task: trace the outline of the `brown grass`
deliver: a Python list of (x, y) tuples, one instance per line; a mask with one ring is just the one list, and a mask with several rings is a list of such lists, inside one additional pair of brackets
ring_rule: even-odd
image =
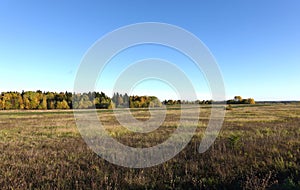
[[(85, 143), (79, 133), (74, 121), (73, 113), (69, 111), (9, 111), (0, 112), (0, 188), (5, 189), (267, 189), (296, 189), (300, 187), (300, 106), (295, 104), (286, 105), (282, 104), (245, 106), (233, 105), (231, 110), (226, 111), (226, 118), (222, 129), (216, 141), (208, 151), (202, 154), (198, 154), (198, 146), (209, 119), (210, 108), (201, 109), (200, 118), (197, 133), (187, 147), (172, 159), (160, 165), (142, 169), (132, 169), (114, 165), (97, 156)], [(100, 119), (112, 136), (125, 144), (135, 147), (148, 147), (162, 142), (168, 138), (176, 128), (180, 115), (180, 110), (170, 109), (167, 113), (166, 120), (160, 128), (148, 134), (135, 134), (120, 126), (111, 111), (102, 110), (98, 112)], [(136, 109), (131, 112), (142, 121), (149, 116), (149, 112), (144, 109)]]

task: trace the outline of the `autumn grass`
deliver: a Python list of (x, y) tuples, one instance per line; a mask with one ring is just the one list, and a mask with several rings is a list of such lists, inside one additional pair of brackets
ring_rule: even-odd
[[(72, 111), (0, 111), (0, 189), (300, 189), (300, 105), (294, 104), (272, 104), (262, 105), (232, 105), (232, 110), (227, 110), (224, 124), (220, 133), (212, 147), (203, 154), (198, 154), (198, 147), (209, 120), (210, 112), (210, 106), (204, 106), (200, 108), (199, 122), (196, 133), (186, 148), (172, 159), (160, 165), (142, 169), (133, 169), (114, 165), (97, 156), (85, 143), (77, 129)], [(97, 112), (101, 121), (111, 136), (124, 144), (135, 147), (150, 147), (165, 141), (177, 128), (181, 110), (177, 107), (169, 107), (164, 123), (155, 131), (145, 134), (132, 132), (120, 125), (111, 110), (98, 110)], [(147, 120), (150, 116), (148, 109), (131, 109), (132, 114), (139, 120)]]

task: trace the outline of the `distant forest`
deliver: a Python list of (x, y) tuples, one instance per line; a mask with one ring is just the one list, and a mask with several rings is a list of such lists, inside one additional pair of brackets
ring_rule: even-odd
[(78, 93), (64, 92), (57, 93), (55, 92), (43, 92), (39, 90), (37, 91), (33, 91), (13, 92), (2, 92), (0, 96), (0, 110), (20, 109), (29, 110), (35, 110), (58, 109), (88, 109), (92, 108), (103, 109), (111, 109), (117, 107), (144, 108), (142, 107), (161, 107), (162, 104), (157, 97), (153, 96), (128, 96), (127, 94), (123, 95), (118, 93), (115, 93), (112, 98), (108, 97), (105, 93), (101, 92)]
[[(55, 92), (43, 92), (39, 90), (37, 91), (32, 91), (12, 92), (2, 92), (0, 96), (0, 110), (20, 109), (29, 110), (63, 109), (89, 109), (94, 108), (99, 109), (128, 108), (138, 108), (157, 107), (161, 107), (163, 103), (165, 105), (188, 104), (210, 104), (214, 101), (210, 100), (204, 100), (202, 101), (198, 100), (194, 101), (176, 100), (165, 100), (161, 102), (157, 97), (153, 96), (129, 96), (125, 93), (124, 95), (118, 93), (114, 93), (112, 98), (108, 97), (105, 93), (101, 92), (78, 93), (64, 92), (57, 93)], [(247, 99), (243, 99), (239, 96), (237, 96), (233, 99), (226, 102), (229, 104), (235, 104), (239, 103), (246, 104), (255, 104), (255, 100), (251, 98)]]

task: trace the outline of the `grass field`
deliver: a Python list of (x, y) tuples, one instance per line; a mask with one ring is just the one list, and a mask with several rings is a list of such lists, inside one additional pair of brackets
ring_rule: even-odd
[[(276, 104), (262, 105), (233, 105), (231, 110), (227, 110), (223, 127), (216, 141), (210, 149), (202, 154), (198, 154), (198, 148), (201, 138), (209, 120), (210, 112), (210, 106), (201, 107), (200, 119), (197, 131), (192, 140), (185, 149), (172, 159), (160, 165), (142, 169), (127, 168), (111, 164), (98, 156), (86, 145), (77, 129), (72, 111), (0, 111), (0, 189), (267, 189), (300, 189), (300, 104)], [(180, 116), (180, 110), (176, 108), (169, 108), (165, 121), (159, 129), (148, 134), (135, 134), (121, 127), (110, 110), (98, 110), (100, 120), (104, 123), (111, 136), (123, 143), (135, 147), (146, 147), (153, 146), (166, 140), (175, 129)], [(138, 120), (147, 120), (150, 115), (146, 109), (135, 109), (131, 112)]]

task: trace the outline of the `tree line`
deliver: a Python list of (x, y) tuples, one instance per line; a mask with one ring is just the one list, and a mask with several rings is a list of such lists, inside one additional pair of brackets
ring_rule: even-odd
[(120, 108), (135, 108), (160, 107), (162, 106), (162, 104), (158, 98), (154, 96), (136, 96), (138, 95), (132, 96), (128, 96), (127, 92), (123, 95), (118, 93), (114, 93), (112, 99), (112, 101), (115, 105), (115, 107)]
[(252, 98), (243, 99), (241, 96), (235, 96), (234, 99), (229, 100), (228, 99), (227, 104), (254, 104), (256, 103), (254, 99)]
[(0, 95), (0, 110), (20, 109), (29, 110), (36, 110), (59, 109), (89, 109), (93, 108), (100, 109), (125, 108), (125, 107), (136, 108), (157, 107), (161, 107), (161, 103), (157, 97), (153, 96), (128, 96), (127, 94), (123, 95), (118, 93), (115, 93), (112, 98), (109, 97), (103, 92), (73, 93), (69, 92), (62, 92), (58, 93), (54, 92), (43, 92), (39, 90), (37, 91), (32, 91), (12, 92), (2, 92)]
[(162, 104), (167, 105), (173, 105), (188, 104), (211, 104), (214, 103), (212, 102), (217, 103), (212, 100), (197, 100), (193, 101), (183, 100), (174, 100), (170, 99), (168, 100), (164, 100), (162, 103)]
[(111, 105), (111, 99), (102, 92), (100, 93), (96, 92), (82, 93), (84, 94), (79, 93), (77, 94), (69, 92), (62, 92), (58, 93), (54, 92), (43, 92), (39, 90), (37, 91), (22, 91), (21, 93), (17, 92), (2, 92), (0, 96), (0, 110), (19, 109), (31, 110), (32, 109), (40, 110), (53, 109), (80, 109), (95, 108), (93, 107), (100, 108), (109, 108)]
[[(29, 110), (33, 109), (37, 110), (56, 109), (88, 109), (92, 108), (101, 109), (126, 108), (137, 108), (160, 107), (164, 104), (165, 105), (188, 104), (208, 104), (217, 103), (210, 100), (204, 100), (202, 101), (198, 100), (194, 101), (178, 100), (164, 100), (162, 103), (156, 96), (129, 96), (126, 92), (124, 95), (117, 93), (113, 94), (112, 98), (108, 97), (105, 93), (101, 92), (75, 93), (67, 92), (62, 92), (58, 93), (54, 92), (43, 92), (39, 90), (37, 91), (22, 91), (21, 93), (17, 92), (2, 92), (0, 96), (0, 110), (20, 109)], [(244, 99), (239, 96), (235, 96), (234, 99), (227, 101), (227, 104), (256, 104), (253, 98)]]
[[(224, 104), (224, 102), (222, 101), (204, 100), (186, 101), (188, 100), (175, 100), (169, 99), (171, 100), (165, 100), (161, 103), (165, 105), (170, 105), (187, 104), (220, 104)], [(254, 99), (252, 98), (243, 99), (241, 96), (235, 96), (234, 99), (227, 100), (226, 103), (227, 104), (254, 104), (256, 103)]]

